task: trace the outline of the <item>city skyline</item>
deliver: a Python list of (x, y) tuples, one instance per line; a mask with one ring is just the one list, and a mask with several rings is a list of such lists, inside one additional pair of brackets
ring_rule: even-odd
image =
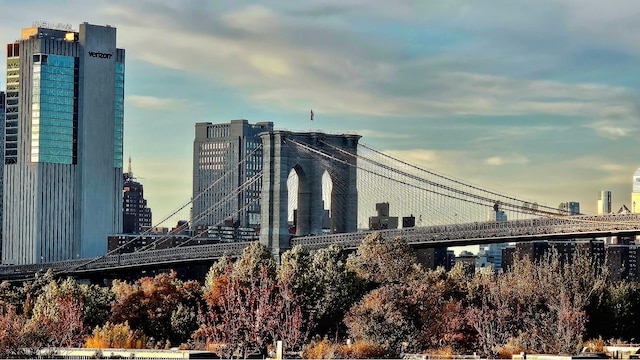
[[(563, 201), (579, 201), (583, 212), (594, 213), (600, 190), (612, 190), (614, 210), (630, 203), (632, 176), (640, 164), (637, 154), (638, 117), (635, 33), (640, 29), (633, 21), (640, 5), (629, 1), (601, 2), (591, 1), (489, 2), (479, 6), (469, 2), (432, 2), (415, 6), (407, 2), (389, 4), (358, 1), (312, 1), (294, 5), (283, 2), (256, 3), (150, 2), (99, 1), (91, 4), (77, 1), (19, 2), (1, 1), (0, 34), (6, 44), (20, 36), (15, 30), (30, 26), (35, 19), (74, 24), (86, 22), (117, 27), (118, 44), (127, 50), (125, 97), (125, 156), (132, 156), (151, 208), (160, 219), (191, 197), (192, 150), (195, 122), (222, 123), (241, 118), (254, 122), (274, 121), (274, 127), (296, 130), (319, 129), (331, 132), (351, 132), (363, 135), (362, 142), (416, 164), (470, 182), (554, 206)], [(0, 90), (6, 89), (6, 77), (0, 77)], [(309, 124), (309, 109), (315, 112), (313, 124)], [(0, 67), (6, 68), (5, 57), (0, 57)]]

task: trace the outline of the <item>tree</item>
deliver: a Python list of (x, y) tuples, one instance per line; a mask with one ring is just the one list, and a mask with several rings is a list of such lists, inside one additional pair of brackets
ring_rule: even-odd
[(379, 232), (374, 232), (363, 239), (355, 254), (349, 258), (348, 264), (349, 268), (356, 272), (359, 277), (374, 284), (374, 288), (378, 284), (406, 282), (411, 280), (412, 275), (419, 272), (419, 268), (416, 255), (412, 248), (402, 238), (395, 238), (391, 240), (384, 239)]
[(396, 356), (403, 351), (410, 351), (414, 352), (435, 349), (445, 345), (455, 349), (464, 349), (472, 332), (466, 323), (462, 301), (454, 296), (458, 293), (457, 286), (451, 285), (458, 279), (451, 278), (444, 270), (427, 271), (419, 275), (415, 273), (410, 281), (398, 283), (387, 283), (365, 295), (363, 299), (351, 308), (344, 321), (348, 328), (350, 336), (357, 340), (380, 345), (389, 353)]
[(14, 305), (5, 305), (0, 312), (0, 358), (16, 358), (21, 356), (21, 349), (25, 346), (22, 342), (23, 339), (21, 333), (25, 323), (25, 319), (16, 313)]
[(507, 345), (512, 349), (533, 351), (547, 353), (574, 353), (582, 339), (587, 319), (585, 308), (602, 293), (607, 276), (588, 254), (578, 250), (574, 255), (572, 262), (563, 259), (555, 252), (551, 252), (536, 263), (526, 258), (517, 260), (509, 271), (497, 275), (483, 273), (476, 275), (471, 283), (469, 295), (471, 304), (467, 312), (468, 321), (476, 329), (481, 350), (487, 355), (497, 355)]
[(34, 348), (49, 347), (57, 348), (62, 347), (73, 347), (81, 344), (85, 334), (85, 328), (82, 315), (83, 300), (77, 289), (77, 284), (73, 279), (68, 279), (59, 285), (56, 281), (52, 281), (42, 289), (40, 296), (36, 299), (31, 316), (26, 323), (22, 332), (24, 337), (31, 340), (29, 346)]
[(79, 287), (83, 300), (83, 316), (85, 325), (90, 329), (105, 324), (110, 317), (112, 304), (116, 297), (109, 287), (104, 287), (96, 285), (81, 284)]
[(115, 297), (112, 307), (111, 323), (127, 323), (134, 329), (139, 330), (149, 337), (153, 337), (156, 341), (168, 341), (172, 343), (180, 343), (186, 341), (191, 333), (198, 328), (197, 318), (193, 315), (197, 312), (201, 291), (200, 285), (195, 281), (183, 282), (178, 279), (175, 271), (159, 274), (154, 277), (144, 277), (133, 283), (114, 281), (112, 287)]
[(345, 334), (346, 330), (342, 321), (345, 315), (352, 305), (359, 301), (366, 292), (364, 282), (357, 276), (356, 272), (350, 269), (347, 264), (347, 254), (339, 245), (332, 245), (328, 247), (317, 250), (313, 255), (308, 277), (311, 287), (307, 296), (311, 302), (311, 319), (314, 326), (313, 334), (324, 336), (339, 337)]
[[(273, 345), (276, 340), (282, 340), (286, 348), (298, 348), (307, 337), (298, 298), (291, 287), (292, 279), (288, 272), (276, 278), (273, 258), (261, 245), (255, 245), (250, 249), (244, 252), (242, 256), (235, 264), (226, 259), (222, 259), (209, 270), (203, 295), (207, 303), (207, 309), (200, 314), (201, 326), (195, 335), (196, 339), (209, 345), (218, 345), (215, 349), (221, 356), (231, 356), (238, 352), (244, 356), (256, 350), (266, 356), (268, 347)], [(226, 271), (222, 270), (226, 265)]]

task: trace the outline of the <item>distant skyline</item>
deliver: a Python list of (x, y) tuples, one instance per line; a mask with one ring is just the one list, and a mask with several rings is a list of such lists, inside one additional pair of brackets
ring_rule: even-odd
[[(223, 122), (243, 118), (254, 122), (273, 121), (276, 128), (308, 131), (310, 110), (314, 112), (313, 129), (361, 134), (363, 143), (415, 164), (485, 187), (553, 206), (565, 201), (579, 201), (583, 212), (594, 214), (600, 190), (612, 190), (614, 211), (624, 204), (629, 206), (633, 172), (640, 166), (640, 122), (638, 104), (640, 85), (640, 1), (551, 0), (527, 1), (399, 1), (393, 2), (354, 0), (236, 2), (232, 1), (18, 1), (0, 0), (0, 38), (4, 45), (20, 37), (20, 30), (39, 20), (71, 24), (76, 31), (81, 22), (116, 26), (119, 45), (127, 50), (125, 92), (125, 158), (132, 156), (134, 174), (141, 179), (155, 222), (190, 199), (195, 122)], [(0, 90), (6, 89), (6, 54), (0, 57)]]

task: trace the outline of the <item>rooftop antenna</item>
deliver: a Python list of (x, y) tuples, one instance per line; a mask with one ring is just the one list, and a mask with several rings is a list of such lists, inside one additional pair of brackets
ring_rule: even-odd
[(130, 178), (133, 178), (132, 168), (132, 164), (131, 155), (129, 155), (128, 164), (128, 171), (127, 171), (129, 175)]

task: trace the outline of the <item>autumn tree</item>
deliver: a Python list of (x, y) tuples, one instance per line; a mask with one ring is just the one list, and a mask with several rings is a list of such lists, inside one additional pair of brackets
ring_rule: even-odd
[(60, 283), (53, 281), (43, 287), (33, 306), (31, 317), (26, 322), (22, 334), (25, 339), (29, 339), (27, 346), (35, 348), (52, 347), (56, 348), (63, 347), (74, 347), (81, 344), (85, 334), (86, 329), (84, 325), (82, 312), (83, 306), (83, 299), (78, 290), (76, 280), (68, 279)]
[(466, 324), (463, 304), (455, 282), (460, 281), (456, 273), (450, 274), (440, 269), (435, 271), (427, 270), (421, 273), (414, 273), (411, 280), (395, 283), (389, 282), (370, 292), (359, 302), (351, 308), (344, 321), (348, 328), (350, 336), (358, 341), (381, 345), (389, 355), (396, 356), (403, 351), (417, 352), (447, 346), (457, 350), (463, 350), (473, 332)]
[(25, 323), (25, 318), (15, 313), (15, 306), (4, 303), (6, 304), (0, 308), (0, 358), (18, 358), (23, 356), (22, 350), (24, 347), (23, 338), (21, 334)]
[(587, 253), (577, 250), (571, 262), (561, 258), (556, 252), (550, 252), (536, 263), (525, 257), (515, 261), (513, 266), (509, 271), (499, 274), (479, 273), (473, 280), (470, 287), (471, 304), (467, 313), (469, 322), (477, 330), (480, 348), (486, 355), (496, 355), (507, 345), (512, 349), (533, 351), (545, 353), (573, 353), (582, 339), (587, 321), (586, 309), (589, 304), (602, 293), (606, 280), (606, 275)]
[[(301, 340), (306, 337), (302, 315), (296, 296), (287, 284), (291, 284), (291, 279), (287, 277), (277, 280), (275, 272), (275, 262), (266, 248), (257, 242), (246, 249), (242, 256), (235, 264), (224, 258), (211, 269), (207, 277), (204, 296), (207, 301), (207, 308), (201, 315), (201, 327), (195, 335), (196, 339), (217, 346), (214, 350), (222, 356), (230, 356), (239, 351), (244, 357), (255, 350), (266, 356), (268, 347), (273, 345), (276, 340), (282, 340), (285, 347), (291, 349), (301, 345)], [(224, 273), (220, 270), (226, 266)]]
[(170, 272), (158, 274), (154, 277), (144, 277), (133, 283), (122, 281), (113, 281), (112, 288), (115, 298), (112, 307), (111, 323), (128, 323), (133, 329), (142, 331), (146, 335), (158, 341), (168, 341), (175, 344), (179, 344), (186, 341), (192, 332), (196, 330), (198, 325), (196, 316), (201, 292), (200, 285), (194, 281), (184, 282), (178, 279), (174, 270)]

